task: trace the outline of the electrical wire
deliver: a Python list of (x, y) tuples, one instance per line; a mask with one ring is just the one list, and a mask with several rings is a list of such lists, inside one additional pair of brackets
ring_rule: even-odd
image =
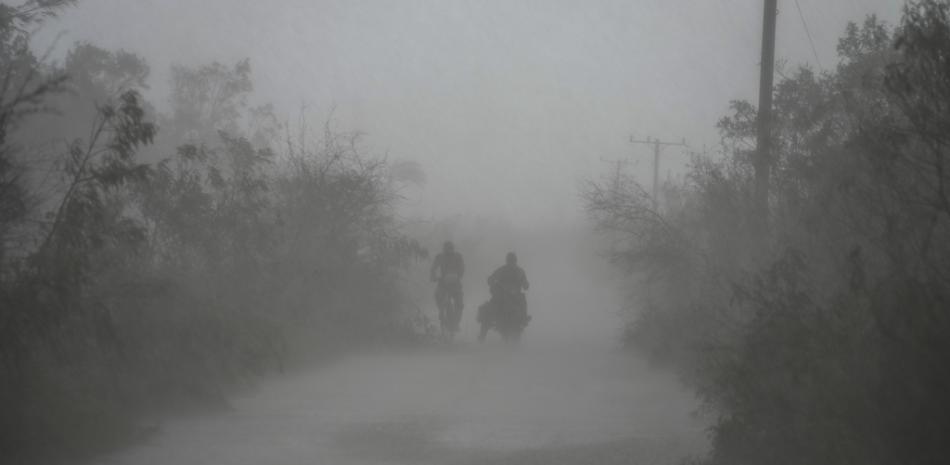
[(795, 0), (794, 2), (798, 11), (802, 24), (806, 34), (814, 56), (815, 60), (820, 72), (823, 72), (823, 68), (820, 61), (815, 45), (806, 20), (804, 16), (798, 0)]

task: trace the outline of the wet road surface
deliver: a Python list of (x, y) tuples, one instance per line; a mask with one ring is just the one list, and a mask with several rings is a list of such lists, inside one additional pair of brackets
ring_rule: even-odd
[(678, 463), (683, 457), (701, 454), (705, 447), (703, 428), (692, 416), (697, 403), (670, 375), (652, 371), (629, 355), (619, 354), (610, 344), (532, 343), (529, 339), (518, 348), (506, 347), (496, 340), (480, 345), (462, 340), (451, 346), (384, 354), (354, 355), (318, 369), (263, 382), (258, 388), (233, 400), (228, 410), (165, 421), (158, 432), (142, 443), (99, 461), (110, 465), (207, 464), (439, 464)]

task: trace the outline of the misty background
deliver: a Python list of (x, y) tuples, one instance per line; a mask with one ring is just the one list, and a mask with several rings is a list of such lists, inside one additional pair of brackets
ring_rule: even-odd
[[(761, 34), (761, 4), (753, 0), (682, 1), (398, 2), (227, 1), (90, 1), (67, 11), (37, 36), (37, 50), (52, 46), (59, 57), (76, 41), (86, 41), (107, 49), (125, 49), (145, 57), (152, 71), (146, 96), (160, 109), (167, 103), (169, 68), (174, 64), (191, 66), (216, 61), (227, 64), (249, 57), (254, 75), (253, 103), (273, 103), (281, 121), (298, 121), (302, 107), (308, 120), (318, 124), (331, 117), (336, 128), (364, 132), (367, 151), (423, 164), (427, 183), (421, 192), (406, 192), (407, 201), (400, 205), (408, 215), (435, 218), (455, 215), (498, 218), (520, 227), (571, 224), (585, 218), (577, 194), (577, 183), (611, 169), (600, 160), (629, 159), (639, 181), (650, 183), (652, 148), (628, 144), (630, 136), (676, 141), (685, 139), (693, 151), (715, 152), (719, 139), (715, 125), (732, 100), (756, 98)], [(799, 0), (818, 55), (813, 52), (795, 4), (780, 5), (776, 57), (790, 69), (804, 63), (818, 71), (837, 65), (836, 43), (847, 23), (873, 14), (890, 23), (899, 19), (901, 0)], [(662, 176), (680, 174), (690, 157), (679, 147), (664, 150)]]
[[(247, 463), (668, 463), (673, 464), (942, 463), (947, 453), (950, 328), (950, 190), (950, 3), (946, 0), (779, 0), (771, 105), (759, 107), (764, 1), (460, 1), (0, 0), (0, 412), (0, 463)], [(499, 316), (487, 340), (479, 341), (479, 307), (503, 309), (485, 281), (511, 250), (526, 273), (529, 322), (511, 338)], [(458, 335), (441, 325), (430, 268), (447, 240), (465, 257), (464, 310)], [(645, 141), (663, 141), (658, 182), (654, 181), (654, 147)]]

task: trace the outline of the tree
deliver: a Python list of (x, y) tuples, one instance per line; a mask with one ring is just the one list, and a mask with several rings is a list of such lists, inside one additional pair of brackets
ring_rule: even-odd
[(733, 102), (733, 113), (718, 122), (724, 148), (721, 160), (696, 159), (684, 184), (666, 188), (679, 199), (663, 211), (652, 211), (638, 196), (638, 187), (622, 183), (597, 182), (587, 190), (588, 208), (599, 225), (621, 235), (614, 258), (645, 278), (648, 300), (628, 331), (632, 344), (677, 367), (696, 388), (715, 417), (711, 463), (940, 463), (948, 453), (941, 431), (950, 428), (950, 402), (947, 398), (950, 318), (945, 309), (950, 295), (950, 217), (945, 196), (950, 86), (950, 3), (927, 0), (908, 3), (901, 26), (892, 30), (871, 16), (861, 26), (850, 24), (839, 44), (840, 63), (835, 71), (819, 75), (803, 67), (779, 82), (775, 90), (774, 181), (770, 202), (773, 227), (767, 250), (751, 250), (745, 245), (754, 232), (750, 141), (754, 132), (755, 108), (746, 102)]
[(171, 81), (172, 87), (170, 124), (162, 124), (168, 127), (170, 136), (176, 140), (196, 144), (214, 142), (220, 131), (236, 134), (239, 132), (239, 124), (248, 105), (247, 99), (253, 87), (249, 60), (245, 59), (229, 67), (217, 62), (195, 68), (173, 66)]
[(47, 98), (64, 90), (65, 76), (58, 74), (47, 75), (41, 68), (40, 59), (33, 54), (29, 47), (29, 28), (39, 25), (46, 19), (55, 15), (63, 8), (75, 2), (68, 0), (30, 0), (18, 6), (0, 5), (0, 81), (0, 281), (7, 277), (5, 272), (8, 250), (19, 245), (13, 242), (12, 234), (29, 211), (29, 199), (24, 179), (24, 171), (18, 159), (19, 147), (11, 141), (10, 134), (19, 127), (27, 116), (47, 110), (45, 102)]

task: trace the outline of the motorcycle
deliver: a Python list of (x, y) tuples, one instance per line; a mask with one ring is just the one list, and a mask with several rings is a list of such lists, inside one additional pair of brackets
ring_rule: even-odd
[(527, 313), (525, 296), (523, 292), (497, 289), (492, 289), (492, 299), (481, 305), (478, 310), (477, 320), (480, 325), (479, 341), (484, 341), (489, 330), (493, 329), (497, 331), (505, 342), (517, 342), (531, 319)]

